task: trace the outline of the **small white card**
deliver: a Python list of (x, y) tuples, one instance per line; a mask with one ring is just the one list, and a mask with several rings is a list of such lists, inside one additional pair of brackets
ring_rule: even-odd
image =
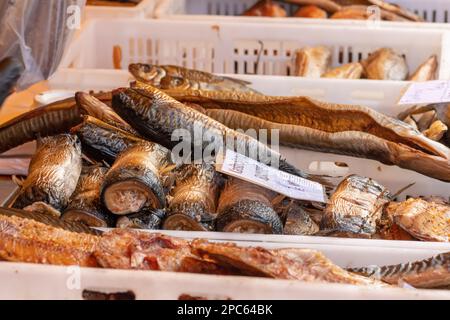
[(266, 165), (250, 158), (227, 149), (225, 154), (218, 158), (217, 165), (217, 171), (249, 182), (274, 191), (294, 199), (312, 201), (325, 203), (327, 200), (324, 187), (319, 183), (312, 181), (287, 173)]
[(450, 102), (450, 81), (442, 80), (437, 81), (417, 82), (410, 84), (400, 99), (398, 103), (400, 105), (441, 103)]

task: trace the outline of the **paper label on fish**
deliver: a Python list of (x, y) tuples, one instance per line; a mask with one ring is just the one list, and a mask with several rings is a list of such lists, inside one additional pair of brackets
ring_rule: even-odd
[(279, 193), (291, 198), (299, 200), (305, 200), (319, 202), (326, 202), (327, 200), (324, 187), (319, 183), (302, 178), (279, 170), (259, 162), (243, 155), (230, 150), (227, 150), (225, 155), (219, 156), (217, 160), (217, 171), (249, 182)]
[(450, 102), (450, 81), (442, 80), (437, 81), (417, 82), (409, 85), (403, 95), (400, 99), (398, 103), (399, 105), (414, 104), (422, 104), (439, 103)]

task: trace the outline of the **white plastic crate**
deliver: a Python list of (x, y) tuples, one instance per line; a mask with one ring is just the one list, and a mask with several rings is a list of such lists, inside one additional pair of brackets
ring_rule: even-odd
[(279, 300), (315, 300), (319, 299), (332, 300), (403, 300), (407, 299), (416, 300), (450, 300), (450, 294), (449, 290), (422, 290), (395, 288), (384, 288), (362, 287), (338, 284), (308, 283), (298, 281), (278, 280), (259, 278), (228, 276), (218, 276), (194, 274), (151, 271), (96, 269), (81, 268), (79, 273), (80, 287), (73, 286), (75, 269), (64, 267), (0, 262), (0, 299), (17, 300), (29, 299), (46, 300), (83, 300), (83, 293), (87, 290), (106, 294), (131, 292), (137, 300), (179, 300), (181, 295), (186, 295), (205, 298), (209, 300)]
[[(155, 11), (155, 16), (160, 17), (167, 15), (192, 15), (200, 17), (206, 15), (213, 16), (239, 16), (247, 9), (257, 2), (257, 0), (161, 0), (158, 5)], [(388, 2), (397, 4), (414, 12), (424, 19), (425, 21), (439, 23), (450, 23), (450, 2), (447, 0), (389, 0)], [(288, 15), (292, 15), (297, 10), (298, 6), (279, 2), (276, 2), (286, 9)]]
[(76, 37), (63, 61), (61, 66), (77, 69), (113, 69), (113, 46), (120, 46), (122, 50), (122, 67), (126, 69), (129, 63), (144, 62), (159, 64), (174, 64), (215, 73), (275, 75), (291, 75), (294, 71), (294, 54), (297, 49), (307, 46), (326, 45), (332, 50), (333, 66), (364, 59), (372, 52), (382, 47), (389, 47), (406, 56), (411, 73), (430, 56), (436, 54), (439, 60), (439, 79), (450, 79), (450, 36), (448, 32), (431, 29), (421, 30), (390, 28), (370, 29), (360, 26), (347, 26), (344, 30), (338, 26), (326, 25), (265, 24), (257, 23), (252, 24), (200, 21), (158, 20), (114, 20), (102, 19), (88, 22), (82, 32)]
[[(252, 82), (252, 87), (264, 94), (286, 96), (303, 95), (329, 102), (364, 105), (371, 107), (378, 111), (394, 117), (406, 108), (405, 106), (395, 105), (407, 83), (392, 81), (383, 82), (377, 81), (359, 81), (355, 80), (339, 81), (332, 79), (309, 79), (290, 77), (249, 76), (240, 75), (236, 77)], [(450, 194), (450, 184), (433, 179), (412, 171), (393, 166), (384, 165), (376, 161), (345, 156), (281, 147), (280, 152), (286, 157), (288, 161), (300, 168), (306, 169), (317, 174), (335, 174), (344, 175), (353, 173), (373, 178), (387, 187), (394, 192), (414, 182), (416, 183), (402, 195), (403, 199), (406, 195), (415, 196), (439, 195), (448, 198)], [(108, 90), (122, 86), (127, 86), (132, 77), (126, 71), (104, 70), (66, 70), (59, 71), (50, 81), (49, 84), (51, 89), (81, 90)], [(335, 162), (346, 163), (348, 168), (336, 167)]]
[(84, 19), (88, 20), (92, 19), (105, 18), (147, 18), (152, 16), (157, 4), (159, 0), (142, 0), (140, 3), (133, 7), (111, 6), (93, 6), (87, 5), (84, 10)]
[[(319, 283), (307, 283), (299, 281), (276, 280), (260, 278), (204, 275), (196, 274), (147, 271), (80, 268), (19, 263), (0, 262), (0, 299), (82, 299), (84, 290), (89, 290), (103, 293), (132, 292), (137, 299), (177, 299), (184, 294), (212, 299), (373, 299), (450, 299), (450, 291), (362, 287), (347, 285)], [(445, 251), (441, 249), (419, 248), (395, 248), (371, 246), (350, 246), (330, 243), (326, 245), (271, 242), (265, 238), (263, 243), (259, 240), (247, 241), (232, 240), (243, 246), (260, 246), (268, 248), (307, 248), (321, 251), (335, 263), (342, 267), (354, 267), (372, 265), (396, 264), (423, 259)], [(208, 233), (183, 233), (190, 238), (212, 235)], [(255, 235), (229, 235), (234, 237), (257, 236)]]

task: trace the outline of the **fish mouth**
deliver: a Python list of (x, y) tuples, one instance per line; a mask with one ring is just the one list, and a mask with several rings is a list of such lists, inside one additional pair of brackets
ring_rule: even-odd
[(244, 220), (240, 220), (232, 222), (227, 225), (223, 228), (223, 232), (243, 233), (264, 234), (272, 234), (273, 232), (271, 226), (267, 224), (260, 222), (252, 220), (242, 219)]
[(153, 208), (161, 208), (162, 205), (157, 196), (150, 188), (140, 181), (134, 180), (126, 180), (118, 182), (112, 184), (106, 188), (103, 194), (104, 203), (108, 210), (114, 214), (119, 215), (123, 215), (138, 212), (146, 206)]
[(208, 231), (201, 223), (182, 213), (177, 213), (169, 216), (165, 221), (163, 225), (163, 229), (168, 230), (192, 231)]

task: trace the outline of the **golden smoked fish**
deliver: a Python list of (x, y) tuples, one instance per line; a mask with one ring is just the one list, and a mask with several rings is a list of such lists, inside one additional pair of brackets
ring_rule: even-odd
[(427, 138), (421, 133), (403, 122), (362, 106), (325, 103), (303, 97), (272, 97), (220, 92), (194, 91), (179, 92), (169, 91), (167, 93), (179, 101), (199, 104), (206, 109), (207, 115), (233, 129), (270, 129), (275, 129), (279, 130), (281, 144), (293, 147), (324, 152), (334, 153), (366, 158), (376, 160), (388, 165), (394, 165), (421, 173), (428, 176), (445, 181), (450, 181), (450, 149), (442, 144)]

